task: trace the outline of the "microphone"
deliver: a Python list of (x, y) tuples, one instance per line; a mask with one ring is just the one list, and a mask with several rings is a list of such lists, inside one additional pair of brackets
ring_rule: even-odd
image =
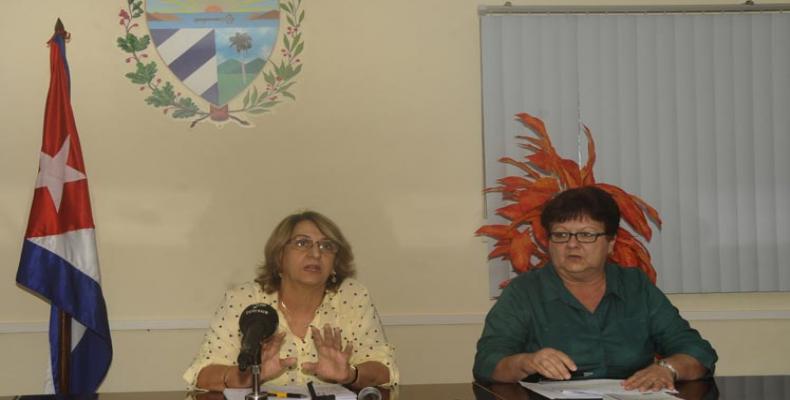
[(273, 335), (277, 329), (278, 323), (278, 316), (276, 310), (268, 304), (259, 303), (248, 306), (242, 313), (239, 319), (239, 327), (242, 337), (241, 349), (237, 360), (240, 370), (245, 371), (250, 365), (259, 365), (261, 356), (261, 342)]
[(381, 392), (375, 387), (366, 387), (359, 391), (357, 399), (360, 400), (381, 400), (382, 396)]

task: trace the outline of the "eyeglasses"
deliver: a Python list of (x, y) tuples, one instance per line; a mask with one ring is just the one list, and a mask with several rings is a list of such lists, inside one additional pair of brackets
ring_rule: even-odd
[(599, 237), (607, 234), (604, 232), (597, 233), (593, 232), (577, 232), (573, 233), (569, 232), (550, 232), (549, 237), (550, 241), (554, 243), (565, 243), (569, 242), (571, 237), (575, 237), (579, 243), (592, 243), (596, 241)]
[(291, 244), (298, 250), (304, 251), (308, 251), (312, 249), (315, 243), (317, 243), (319, 251), (323, 254), (334, 254), (338, 252), (339, 248), (337, 244), (333, 241), (328, 239), (315, 241), (309, 238), (305, 237), (297, 237), (289, 240), (287, 243)]

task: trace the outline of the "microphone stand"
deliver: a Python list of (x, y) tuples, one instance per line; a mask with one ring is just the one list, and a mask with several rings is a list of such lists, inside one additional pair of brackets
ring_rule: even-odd
[(252, 365), (251, 369), (253, 380), (252, 389), (252, 393), (245, 395), (245, 400), (265, 400), (268, 398), (268, 394), (266, 391), (260, 392), (260, 381), (261, 365), (260, 366), (261, 355), (260, 354), (254, 359), (258, 360), (257, 363)]

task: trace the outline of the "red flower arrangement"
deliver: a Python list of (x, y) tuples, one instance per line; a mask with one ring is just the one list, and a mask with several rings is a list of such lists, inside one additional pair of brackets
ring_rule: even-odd
[[(495, 212), (511, 222), (506, 225), (493, 224), (480, 227), (475, 233), (496, 239), (495, 249), (488, 255), (489, 259), (500, 257), (509, 260), (515, 272), (521, 273), (544, 266), (548, 259), (548, 246), (547, 233), (540, 224), (540, 215), (546, 202), (563, 190), (583, 186), (595, 186), (611, 194), (619, 207), (622, 219), (638, 235), (650, 242), (652, 231), (648, 223), (648, 218), (660, 229), (662, 221), (656, 210), (640, 198), (613, 185), (595, 182), (593, 167), (596, 156), (594, 142), (589, 127), (583, 126), (588, 142), (588, 161), (581, 169), (575, 161), (562, 158), (555, 150), (542, 120), (527, 113), (516, 114), (516, 118), (538, 136), (516, 136), (527, 143), (518, 145), (532, 152), (521, 162), (505, 156), (498, 161), (515, 166), (524, 172), (525, 176), (507, 176), (497, 181), (500, 186), (487, 188), (485, 192), (500, 192), (507, 204)], [(623, 266), (639, 268), (645, 272), (651, 281), (655, 283), (656, 275), (649, 252), (640, 240), (621, 225), (617, 233), (614, 249), (608, 260)], [(499, 285), (505, 287), (509, 279)]]

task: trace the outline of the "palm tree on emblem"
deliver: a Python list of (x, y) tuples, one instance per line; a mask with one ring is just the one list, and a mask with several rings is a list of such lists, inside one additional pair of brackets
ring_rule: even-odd
[(241, 62), (242, 78), (242, 82), (246, 85), (246, 65), (245, 61), (248, 50), (252, 48), (252, 38), (248, 33), (244, 32), (237, 32), (234, 36), (230, 37), (231, 46), (242, 56)]

